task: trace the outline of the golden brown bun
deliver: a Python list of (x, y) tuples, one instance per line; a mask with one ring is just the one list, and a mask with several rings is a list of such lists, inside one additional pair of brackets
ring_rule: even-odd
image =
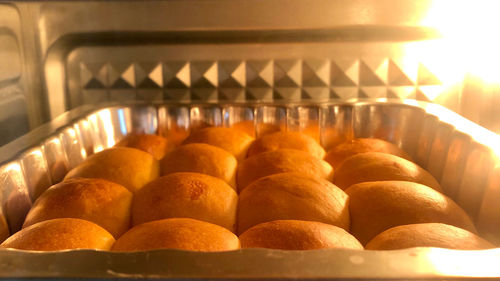
[(65, 180), (78, 177), (89, 178), (102, 178), (122, 185), (134, 193), (147, 183), (155, 179), (159, 176), (160, 169), (158, 160), (148, 153), (137, 149), (125, 147), (115, 147), (104, 150), (89, 157), (80, 164), (74, 168), (66, 175)]
[(404, 225), (391, 228), (377, 235), (366, 245), (366, 249), (373, 250), (392, 250), (416, 247), (434, 247), (464, 250), (479, 250), (483, 249), (494, 248), (495, 246), (477, 235), (466, 230), (449, 225), (440, 223), (425, 223), (421, 224), (416, 224)]
[(159, 126), (158, 130), (160, 135), (164, 136), (164, 137), (176, 146), (180, 145), (187, 137), (189, 135), (189, 131), (187, 127), (188, 126), (182, 127), (173, 122), (171, 122), (175, 120), (166, 120), (164, 124), (164, 126)]
[(440, 185), (432, 175), (428, 172), (414, 163), (400, 157), (384, 153), (376, 152), (369, 152), (355, 155), (347, 159), (336, 169), (333, 181), (333, 183), (343, 189), (345, 189), (354, 184), (372, 181), (407, 181), (419, 183), (430, 187), (442, 193)]
[(244, 120), (246, 121), (242, 121), (232, 124), (231, 127), (233, 129), (241, 131), (247, 134), (253, 138), (255, 138), (255, 131), (254, 120)]
[(167, 154), (161, 162), (162, 175), (165, 175), (178, 172), (195, 172), (210, 175), (221, 179), (225, 181), (229, 184), (236, 190), (236, 182), (237, 160), (232, 154), (220, 148), (211, 145), (198, 143), (184, 145)]
[(44, 221), (37, 223), (21, 230), (10, 237), (0, 245), (4, 248), (12, 248), (24, 250), (47, 251), (54, 251), (70, 249), (89, 249), (110, 250), (115, 240), (111, 234), (101, 227), (91, 222), (84, 220), (72, 218), (61, 218)]
[(192, 219), (184, 218), (173, 218), (171, 219), (166, 219), (149, 222), (135, 226), (117, 240), (113, 247), (112, 251), (144, 251), (158, 249), (176, 249), (208, 252), (236, 250), (240, 248), (240, 243), (237, 236), (225, 228), (209, 223)]
[(349, 196), (349, 208), (351, 219), (351, 232), (361, 243), (365, 244), (375, 236), (380, 233), (392, 227), (407, 224), (438, 222), (449, 224), (474, 232), (477, 232), (473, 223), (467, 214), (452, 200), (446, 196), (426, 186), (412, 182), (396, 181), (381, 181), (377, 182), (367, 182), (354, 185), (348, 188), (346, 192)]
[(239, 165), (237, 175), (237, 181), (238, 189), (240, 192), (247, 186), (254, 181), (265, 176), (281, 173), (292, 172), (310, 176), (315, 176), (329, 180), (331, 180), (333, 176), (333, 168), (326, 162), (310, 155), (309, 153), (303, 151), (288, 149), (278, 149), (280, 150), (271, 151), (258, 154), (248, 158)]
[(166, 154), (174, 148), (174, 144), (170, 142), (165, 138), (157, 135), (145, 134), (132, 134), (127, 136), (120, 141), (114, 146), (123, 147), (129, 147), (138, 149), (149, 153), (155, 157), (155, 159), (159, 160), (163, 158)]
[(380, 139), (368, 138), (358, 138), (349, 140), (336, 146), (329, 151), (325, 157), (324, 160), (331, 164), (335, 169), (346, 159), (352, 156), (360, 153), (373, 152), (378, 152), (390, 154), (395, 155), (408, 160), (412, 161), (411, 157), (403, 150), (395, 145), (389, 142)]
[(325, 156), (325, 152), (323, 148), (311, 137), (305, 134), (297, 132), (278, 132), (270, 134), (261, 137), (254, 141), (250, 147), (249, 146), (247, 157), (251, 157), (252, 156), (263, 152), (272, 151), (280, 149), (294, 149), (304, 151), (317, 158), (321, 159)]
[(247, 134), (239, 130), (229, 128), (217, 127), (210, 127), (193, 131), (184, 142), (184, 144), (193, 143), (204, 143), (219, 147), (229, 152), (235, 156), (238, 161), (242, 161), (246, 156), (248, 148), (254, 139)]
[(260, 223), (277, 220), (289, 220), (287, 219), (314, 221), (322, 222), (338, 226), (345, 229), (349, 229), (350, 219), (349, 221), (348, 197), (343, 191), (325, 179), (290, 173), (272, 175), (259, 179), (250, 185), (241, 192), (239, 200), (238, 213), (238, 232), (242, 233), (251, 227)]
[(132, 207), (133, 219), (133, 224), (137, 225), (145, 222), (167, 218), (183, 217), (196, 219), (216, 224), (224, 227), (232, 231), (235, 229), (236, 217), (236, 210), (238, 201), (238, 197), (236, 193), (227, 183), (220, 179), (207, 175), (195, 173), (175, 173), (160, 178), (148, 184), (135, 194)]
[(132, 196), (131, 192), (121, 185), (102, 179), (96, 179), (74, 178), (54, 185), (48, 189), (37, 199), (27, 215), (22, 228), (25, 228), (36, 223), (47, 220), (58, 218), (77, 218), (86, 220), (97, 224), (111, 233), (114, 237), (118, 237), (130, 228)]
[(278, 220), (259, 224), (247, 230), (239, 237), (242, 248), (266, 248), (288, 250), (305, 250), (335, 248), (364, 249), (359, 241), (345, 230), (335, 226), (323, 223), (310, 221), (288, 220)]

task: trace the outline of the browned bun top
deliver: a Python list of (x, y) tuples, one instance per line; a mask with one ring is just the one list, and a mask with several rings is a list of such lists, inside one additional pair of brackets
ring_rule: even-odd
[(157, 249), (176, 249), (208, 252), (236, 250), (240, 248), (240, 243), (237, 236), (225, 228), (209, 223), (192, 219), (184, 218), (171, 218), (144, 223), (134, 227), (118, 239), (114, 245), (112, 250), (125, 252), (154, 250)]
[(328, 181), (320, 178), (291, 173), (283, 173), (262, 178), (254, 182), (240, 193), (238, 212), (238, 232), (242, 233), (251, 227), (260, 223), (277, 220), (287, 220), (291, 219), (323, 222), (341, 227), (345, 229), (349, 229), (349, 225), (348, 196), (340, 189)]
[(364, 249), (359, 241), (345, 230), (335, 226), (323, 223), (310, 221), (290, 220), (278, 220), (259, 224), (247, 230), (239, 237), (242, 248), (266, 248), (288, 250), (305, 250), (335, 248)]
[(434, 247), (464, 250), (478, 250), (491, 248), (495, 248), (494, 245), (473, 233), (457, 227), (440, 223), (424, 223), (422, 224), (412, 224), (399, 226), (391, 228), (377, 235), (366, 245), (366, 249), (373, 250), (392, 250), (416, 247)]
[(130, 228), (132, 193), (122, 186), (118, 184), (102, 179), (96, 179), (74, 178), (52, 186), (48, 189), (37, 199), (27, 215), (23, 226), (24, 228), (39, 222), (51, 219), (60, 218), (78, 218), (93, 222), (110, 232), (114, 237), (118, 237)]
[(40, 222), (23, 229), (6, 239), (0, 246), (4, 248), (12, 248), (24, 250), (47, 251), (54, 251), (72, 249), (89, 249), (110, 250), (115, 240), (111, 234), (101, 227), (91, 222), (84, 220), (72, 218), (60, 218)]
[(390, 154), (412, 161), (412, 158), (403, 150), (397, 146), (389, 142), (380, 139), (370, 138), (359, 138), (355, 139), (352, 139), (345, 142), (339, 144), (331, 149), (326, 155), (324, 160), (331, 164), (335, 169), (346, 159), (352, 156), (360, 153), (373, 152), (378, 152)]
[(121, 147), (129, 147), (134, 148), (150, 153), (155, 159), (159, 160), (163, 158), (166, 154), (174, 148), (174, 144), (170, 142), (165, 138), (157, 135), (147, 134), (130, 134), (125, 137), (114, 146)]
[(253, 138), (255, 138), (255, 131), (254, 120), (247, 120), (243, 121), (237, 122), (231, 125), (231, 128), (237, 130), (241, 131), (247, 134)]
[(237, 161), (242, 161), (246, 156), (248, 148), (254, 139), (250, 136), (242, 131), (229, 128), (217, 127), (210, 127), (201, 129), (195, 131), (190, 134), (183, 143), (185, 144), (194, 143), (204, 143), (219, 147), (229, 152), (235, 156), (239, 160)]
[(305, 134), (297, 132), (280, 132), (282, 131), (269, 134), (261, 137), (254, 141), (250, 147), (247, 156), (249, 157), (263, 152), (272, 151), (280, 149), (294, 149), (304, 151), (317, 158), (321, 159), (325, 156), (325, 152), (323, 148), (318, 144), (318, 142), (311, 137)]
[(238, 197), (236, 193), (227, 183), (220, 179), (207, 175), (196, 173), (174, 173), (157, 179), (145, 186), (135, 194), (132, 207), (133, 219), (133, 224), (137, 225), (145, 222), (167, 218), (182, 217), (195, 219), (210, 222), (224, 227), (234, 232), (236, 221), (236, 209), (238, 201)]
[(113, 147), (90, 156), (66, 174), (65, 180), (78, 177), (89, 178), (99, 178), (108, 180), (122, 185), (132, 192), (139, 190), (142, 186), (158, 177), (160, 172), (159, 161), (154, 158), (151, 154), (137, 149), (125, 147)]
[(472, 221), (463, 209), (458, 206), (455, 202), (446, 196), (426, 186), (412, 182), (396, 181), (379, 181), (360, 183), (350, 187), (345, 191), (349, 196), (349, 208), (351, 219), (351, 233), (361, 242), (365, 244), (378, 234), (392, 227), (400, 225), (409, 224), (438, 222), (453, 225), (473, 232), (477, 232)]
[(442, 191), (441, 187), (434, 177), (428, 172), (414, 163), (397, 156), (389, 154), (377, 152), (369, 152), (354, 155), (345, 160), (338, 168), (335, 172), (333, 182), (343, 190), (354, 184), (372, 181), (409, 181), (419, 183), (430, 187), (440, 192)]
[(239, 165), (237, 175), (237, 181), (238, 189), (240, 192), (247, 186), (254, 181), (262, 177), (274, 174), (289, 172), (297, 173), (310, 176), (315, 176), (330, 180), (333, 175), (333, 168), (326, 162), (310, 155), (309, 153), (300, 150), (284, 149), (277, 150), (261, 153), (248, 158)]
[(236, 189), (236, 182), (237, 160), (232, 154), (218, 147), (201, 143), (193, 143), (184, 145), (167, 154), (161, 162), (162, 175), (165, 175), (178, 172), (195, 172), (210, 175), (222, 179)]

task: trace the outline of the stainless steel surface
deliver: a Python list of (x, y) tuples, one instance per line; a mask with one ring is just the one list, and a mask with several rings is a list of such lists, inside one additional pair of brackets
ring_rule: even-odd
[[(4, 62), (0, 68), (0, 98), (1, 145), (80, 105), (140, 100), (198, 102), (305, 101), (347, 100), (353, 98), (392, 98), (431, 101), (442, 105), (494, 130), (499, 129), (495, 109), (500, 102), (492, 93), (499, 89), (468, 77), (458, 44), (452, 45), (443, 38), (438, 25), (433, 25), (446, 5), (455, 7), (453, 19), (468, 15), (464, 5), (447, 0), (308, 0), (255, 0), (250, 3), (244, 0), (172, 0), (166, 1), (142, 0), (133, 1), (1, 1), (0, 6), (0, 58)], [(475, 51), (468, 55), (473, 58), (481, 51)], [(479, 61), (489, 60), (479, 55)]]
[[(32, 201), (53, 183), (60, 181), (66, 172), (91, 154), (112, 146), (129, 132), (157, 133), (168, 136), (171, 132), (179, 129), (189, 131), (191, 127), (206, 124), (218, 126), (229, 126), (239, 121), (254, 120), (255, 124), (267, 123), (294, 131), (303, 131), (318, 137), (323, 146), (330, 147), (337, 142), (354, 137), (376, 137), (390, 141), (405, 149), (423, 167), (428, 169), (441, 183), (446, 193), (458, 202), (474, 219), (482, 235), (496, 243), (500, 242), (500, 228), (496, 226), (500, 216), (500, 210), (497, 206), (500, 184), (495, 166), (499, 165), (498, 150), (499, 136), (438, 105), (422, 102), (359, 100), (353, 102), (258, 104), (138, 104), (109, 106), (87, 113), (89, 108), (81, 108), (67, 115), (65, 120), (55, 120), (53, 126), (30, 136), (31, 144), (24, 138), (12, 143), (8, 148), (12, 156), (0, 168), (0, 179), (3, 221), (7, 222), (11, 234), (19, 229)], [(500, 271), (496, 265), (500, 260), (500, 249), (484, 251), (457, 251), (421, 248), (397, 251), (360, 251), (336, 250), (293, 252), (266, 250), (246, 250), (224, 253), (205, 254), (168, 250), (129, 254), (110, 253), (90, 251), (71, 251), (60, 253), (38, 253), (10, 250), (0, 251), (0, 276), (7, 277), (228, 277), (350, 278), (417, 278), (447, 276), (500, 276)], [(5, 233), (7, 225), (0, 223), (0, 233)], [(0, 156), (6, 151), (1, 147)]]

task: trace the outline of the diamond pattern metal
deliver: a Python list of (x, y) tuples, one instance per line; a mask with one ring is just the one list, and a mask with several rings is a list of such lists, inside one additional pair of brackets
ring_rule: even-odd
[(387, 79), (389, 60), (387, 59), (364, 59), (360, 61), (359, 78), (359, 86), (382, 86), (387, 84)]
[(214, 88), (218, 86), (218, 63), (213, 61), (201, 61), (197, 62), (191, 62), (191, 79), (193, 88)]
[(163, 69), (164, 73), (163, 74), (164, 84), (166, 88), (177, 89), (185, 89), (191, 87), (191, 70), (190, 63), (185, 61), (172, 61), (164, 64)]
[(274, 67), (274, 81), (276, 87), (297, 87), (301, 86), (302, 74), (302, 64), (301, 60), (276, 60)]
[(409, 62), (399, 58), (352, 58), (329, 59), (319, 58), (272, 60), (230, 60), (210, 61), (112, 62), (102, 64), (81, 62), (79, 72), (82, 89), (93, 91), (85, 93), (82, 101), (89, 103), (107, 100), (167, 100), (185, 102), (197, 101), (206, 102), (228, 101), (233, 102), (258, 101), (266, 102), (279, 101), (299, 101), (303, 100), (322, 101), (333, 99), (372, 98), (390, 98), (405, 99), (409, 98), (430, 101), (435, 100), (442, 91), (441, 82), (427, 67), (418, 62)]
[(331, 62), (331, 86), (339, 86), (341, 87), (346, 86), (357, 86), (359, 83), (359, 60), (353, 59), (340, 59)]
[(138, 63), (136, 66), (135, 76), (136, 74), (137, 87), (140, 89), (156, 89), (163, 88), (164, 84), (163, 69), (163, 64), (159, 63)]
[(398, 87), (393, 87), (389, 88), (387, 92), (387, 97), (389, 98), (404, 99), (415, 99), (416, 97), (416, 90), (414, 86), (400, 86)]
[(249, 87), (262, 88), (273, 87), (273, 74), (274, 70), (273, 65), (274, 65), (272, 60), (250, 60), (246, 62), (246, 76), (247, 86)]
[(291, 87), (289, 88), (275, 88), (275, 90), (273, 93), (273, 100), (286, 101), (294, 102), (302, 100), (301, 99), (301, 89), (296, 87)]
[(224, 88), (241, 88), (245, 87), (246, 83), (246, 63), (242, 61), (222, 61), (218, 63), (218, 75), (219, 87)]
[(97, 64), (91, 63), (87, 64), (81, 63), (80, 66), (80, 79), (83, 89), (102, 89), (108, 87), (108, 74), (109, 64)]
[[(393, 61), (389, 59), (388, 66), (388, 70), (387, 77), (389, 86), (390, 85), (399, 86), (403, 86), (414, 85), (414, 81), (416, 81), (416, 77), (410, 78), (407, 74), (408, 72), (405, 73), (405, 70)], [(414, 76), (415, 74), (411, 75)]]
[(418, 84), (421, 85), (441, 85), (442, 83), (429, 69), (422, 64), (419, 64), (418, 71)]
[(330, 91), (330, 98), (333, 99), (340, 99), (347, 100), (351, 99), (356, 98), (358, 97), (358, 93), (359, 91), (357, 87), (332, 87)]
[(108, 76), (110, 88), (115, 89), (130, 89), (134, 88), (135, 84), (135, 64), (126, 64), (122, 63), (118, 64), (114, 63), (115, 64), (109, 64), (109, 72)]
[(330, 78), (331, 64), (329, 60), (318, 60), (310, 59), (308, 60), (304, 60), (302, 64), (302, 85), (306, 87), (320, 87), (329, 86), (330, 82)]

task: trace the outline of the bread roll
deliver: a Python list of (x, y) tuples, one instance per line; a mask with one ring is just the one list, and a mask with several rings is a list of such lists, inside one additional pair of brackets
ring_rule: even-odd
[(6, 239), (0, 246), (4, 248), (12, 248), (24, 250), (47, 251), (55, 251), (71, 249), (87, 249), (110, 250), (115, 240), (111, 234), (101, 227), (91, 222), (84, 220), (72, 218), (60, 218), (40, 222), (23, 229)]
[(134, 148), (150, 153), (155, 159), (159, 160), (163, 158), (166, 154), (174, 148), (174, 144), (170, 142), (165, 138), (157, 135), (147, 134), (129, 134), (114, 146), (123, 147), (129, 147)]
[(352, 139), (342, 143), (332, 148), (325, 156), (324, 160), (331, 164), (335, 169), (346, 159), (352, 156), (360, 153), (373, 152), (378, 152), (390, 154), (412, 161), (411, 157), (403, 150), (397, 146), (389, 142), (380, 139), (370, 138), (358, 138), (356, 139)]
[(167, 218), (182, 217), (190, 218), (205, 221), (219, 225), (233, 231), (235, 230), (236, 212), (238, 197), (236, 193), (227, 183), (220, 179), (207, 175), (195, 173), (175, 173), (160, 178), (150, 183), (136, 193), (134, 197), (132, 210), (133, 216), (133, 224), (137, 225), (145, 222)]
[(217, 127), (210, 127), (193, 131), (183, 143), (185, 144), (194, 143), (204, 143), (219, 147), (229, 152), (235, 156), (239, 162), (240, 161), (244, 160), (246, 156), (248, 148), (254, 139), (247, 134), (239, 130), (229, 128)]
[(248, 185), (254, 181), (265, 176), (281, 173), (292, 172), (310, 176), (315, 176), (330, 180), (332, 179), (333, 173), (333, 168), (326, 162), (310, 155), (309, 153), (303, 151), (287, 149), (278, 149), (280, 150), (271, 151), (258, 154), (248, 158), (239, 165), (237, 175), (237, 181), (238, 189), (240, 192)]
[(77, 218), (87, 220), (97, 224), (105, 229), (117, 238), (129, 229), (130, 225), (131, 215), (132, 193), (122, 186), (118, 184), (102, 179), (96, 179), (74, 178), (54, 185), (45, 191), (36, 201), (28, 213), (24, 222), (23, 228), (45, 220), (60, 218)]
[(440, 192), (442, 191), (440, 185), (432, 175), (417, 165), (405, 159), (389, 154), (377, 152), (369, 152), (355, 155), (345, 160), (338, 168), (335, 172), (333, 183), (343, 189), (345, 189), (354, 184), (372, 181), (407, 181), (419, 183), (430, 187)]
[(323, 148), (318, 144), (318, 142), (311, 137), (305, 134), (297, 132), (278, 132), (270, 134), (261, 137), (254, 141), (249, 148), (247, 156), (248, 157), (264, 152), (277, 150), (280, 149), (294, 149), (304, 151), (317, 158), (321, 159), (325, 156), (325, 152)]
[(198, 143), (184, 145), (167, 154), (161, 162), (161, 175), (166, 175), (178, 172), (195, 172), (210, 175), (224, 180), (236, 190), (236, 182), (237, 160), (232, 154), (218, 147), (206, 144)]
[(239, 237), (242, 248), (266, 248), (288, 250), (306, 250), (335, 248), (364, 249), (360, 242), (345, 230), (335, 226), (318, 222), (293, 220), (278, 220), (259, 224), (247, 230)]
[(409, 224), (438, 222), (453, 225), (476, 233), (476, 231), (472, 221), (466, 213), (452, 200), (446, 196), (426, 186), (412, 182), (396, 181), (379, 181), (360, 183), (350, 187), (345, 191), (349, 196), (349, 208), (351, 219), (351, 232), (361, 243), (365, 244), (375, 236), (380, 233), (392, 227), (400, 225)]
[(327, 180), (320, 178), (291, 173), (283, 173), (261, 178), (250, 185), (240, 193), (238, 212), (238, 232), (242, 233), (251, 227), (260, 223), (277, 220), (297, 220), (316, 221), (331, 224), (348, 230), (350, 222), (349, 218), (348, 201), (348, 196), (340, 189)]
[(237, 236), (225, 228), (209, 223), (192, 219), (184, 218), (174, 218), (170, 219), (166, 219), (149, 222), (135, 226), (117, 240), (113, 247), (113, 251), (129, 252), (136, 251), (143, 251), (159, 249), (176, 249), (207, 252), (226, 251), (235, 250), (240, 248), (240, 243)]
[(132, 192), (135, 192), (147, 183), (155, 179), (159, 176), (160, 169), (158, 160), (148, 153), (137, 149), (125, 147), (116, 147), (104, 150), (89, 157), (80, 164), (67, 173), (65, 179), (69, 179), (78, 177), (89, 178), (99, 178), (108, 180), (122, 185)]
[(243, 121), (237, 122), (231, 125), (231, 128), (237, 130), (241, 131), (247, 134), (253, 138), (255, 138), (255, 131), (256, 129), (254, 125), (254, 120), (245, 120)]
[(494, 248), (495, 246), (477, 235), (466, 230), (449, 225), (440, 223), (425, 223), (421, 224), (412, 224), (399, 226), (391, 228), (377, 235), (366, 245), (366, 249), (373, 250), (392, 250), (416, 247), (434, 247), (464, 250), (479, 250), (483, 249)]

